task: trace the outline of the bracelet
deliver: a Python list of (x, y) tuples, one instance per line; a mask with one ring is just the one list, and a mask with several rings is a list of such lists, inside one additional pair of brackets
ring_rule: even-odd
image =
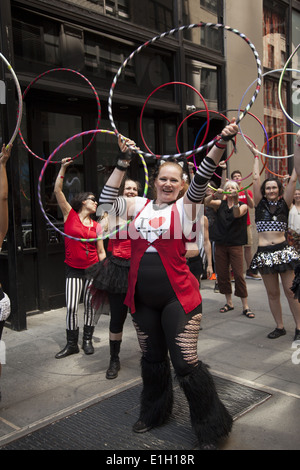
[(116, 167), (118, 169), (121, 171), (126, 171), (130, 164), (130, 162), (128, 161), (119, 159), (117, 162)]
[(226, 145), (220, 144), (217, 142), (216, 141), (214, 145), (218, 148), (220, 149), (224, 149), (223, 150), (227, 148), (227, 145), (225, 144)]

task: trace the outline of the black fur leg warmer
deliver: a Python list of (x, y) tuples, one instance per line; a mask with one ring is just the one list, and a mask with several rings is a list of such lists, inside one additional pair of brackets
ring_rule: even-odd
[(208, 370), (206, 365), (200, 362), (198, 366), (189, 374), (185, 376), (177, 376), (178, 381), (186, 396), (189, 404), (191, 420), (192, 425), (198, 439), (200, 445), (205, 444), (216, 444), (220, 438), (225, 437), (230, 433), (233, 421), (232, 418), (219, 398), (211, 375)]
[(293, 281), (291, 289), (294, 294), (294, 298), (298, 300), (299, 303), (300, 301), (300, 262), (296, 267), (294, 271), (295, 276)]
[(164, 423), (168, 418), (172, 412), (173, 400), (173, 395), (172, 380), (169, 359), (168, 357), (164, 362), (154, 363), (150, 363), (142, 357), (141, 362), (141, 367), (143, 383), (143, 387), (141, 395), (141, 401), (140, 420), (148, 426), (158, 426)]

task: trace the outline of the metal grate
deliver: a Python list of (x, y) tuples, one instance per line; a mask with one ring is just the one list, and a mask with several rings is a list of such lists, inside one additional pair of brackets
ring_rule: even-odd
[[(174, 386), (174, 404), (172, 416), (166, 424), (143, 434), (136, 434), (131, 429), (134, 422), (138, 419), (139, 411), (139, 399), (142, 388), (141, 384), (101, 401), (69, 416), (33, 432), (0, 448), (2, 450), (156, 450), (192, 450), (197, 448), (197, 441), (190, 424), (189, 408), (184, 395), (179, 386)], [(214, 377), (215, 384), (221, 399), (235, 420), (272, 396), (268, 393), (238, 384), (222, 378)]]

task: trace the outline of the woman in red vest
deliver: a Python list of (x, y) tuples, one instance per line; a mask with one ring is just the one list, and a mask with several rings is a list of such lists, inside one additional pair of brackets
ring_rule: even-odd
[(173, 395), (169, 355), (179, 382), (187, 398), (191, 414), (191, 420), (201, 448), (214, 448), (220, 438), (229, 434), (232, 424), (232, 418), (219, 399), (212, 378), (205, 365), (199, 361), (197, 354), (197, 343), (201, 317), (201, 296), (198, 282), (188, 268), (185, 257), (186, 250), (185, 243), (192, 234), (193, 225), (200, 210), (200, 201), (204, 198), (206, 188), (222, 156), (227, 143), (238, 130), (235, 120), (223, 129), (220, 138), (202, 162), (184, 196), (179, 197), (184, 185), (182, 166), (171, 161), (159, 166), (154, 182), (155, 200), (150, 200), (138, 197), (129, 199), (117, 198), (119, 186), (123, 177), (123, 173), (130, 164), (130, 154), (125, 141), (119, 140), (121, 151), (117, 165), (102, 191), (99, 203), (105, 203), (106, 210), (111, 202), (110, 213), (123, 214), (133, 218), (129, 228), (132, 250), (127, 293), (125, 302), (130, 308), (142, 353), (141, 363), (143, 386), (139, 419), (133, 426), (134, 432), (145, 432), (155, 426), (163, 424), (172, 412)]
[[(67, 343), (65, 347), (54, 356), (58, 359), (60, 359), (79, 352), (78, 343), (79, 332), (78, 321), (78, 306), (82, 291), (83, 292), (84, 314), (84, 323), (82, 348), (86, 354), (93, 354), (94, 350), (92, 339), (94, 328), (94, 312), (91, 303), (91, 294), (89, 288), (91, 281), (85, 274), (85, 269), (98, 262), (104, 259), (106, 255), (103, 244), (103, 240), (99, 240), (94, 242), (85, 242), (65, 237), (66, 292), (67, 315), (66, 322), (66, 329)], [(69, 204), (63, 192), (63, 181), (66, 170), (72, 161), (70, 158), (64, 158), (55, 183), (54, 192), (59, 206), (62, 212), (64, 220), (64, 230), (66, 234), (76, 238), (89, 239), (98, 238), (100, 226), (92, 217), (96, 212), (98, 203), (94, 195), (90, 192), (78, 193)]]

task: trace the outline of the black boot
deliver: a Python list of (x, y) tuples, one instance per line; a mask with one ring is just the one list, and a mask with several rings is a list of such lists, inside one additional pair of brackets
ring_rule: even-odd
[(191, 373), (185, 376), (177, 376), (179, 383), (183, 390), (188, 400), (190, 410), (191, 422), (199, 442), (200, 449), (214, 449), (220, 438), (225, 437), (230, 433), (233, 421), (232, 418), (218, 396), (211, 374), (209, 373), (206, 365), (200, 362)]
[(66, 330), (67, 339), (67, 343), (63, 350), (62, 350), (55, 355), (55, 358), (59, 359), (62, 358), (66, 357), (73, 354), (79, 353), (78, 340), (79, 332), (79, 328), (75, 329), (77, 330)]
[(117, 377), (118, 376), (118, 372), (120, 369), (120, 364), (119, 355), (121, 343), (121, 340), (110, 340), (110, 361), (109, 366), (106, 372), (106, 378), (109, 379), (113, 379)]
[(173, 403), (173, 394), (172, 381), (169, 358), (162, 362), (156, 363), (150, 363), (142, 357), (141, 362), (143, 385), (141, 396), (141, 406), (139, 420), (133, 425), (133, 431), (138, 433), (145, 432), (155, 426), (158, 426), (164, 423), (169, 417), (171, 415)]
[(85, 354), (89, 355), (94, 353), (94, 349), (92, 341), (93, 334), (94, 330), (94, 326), (90, 326), (84, 325), (83, 336), (82, 349), (84, 350)]

